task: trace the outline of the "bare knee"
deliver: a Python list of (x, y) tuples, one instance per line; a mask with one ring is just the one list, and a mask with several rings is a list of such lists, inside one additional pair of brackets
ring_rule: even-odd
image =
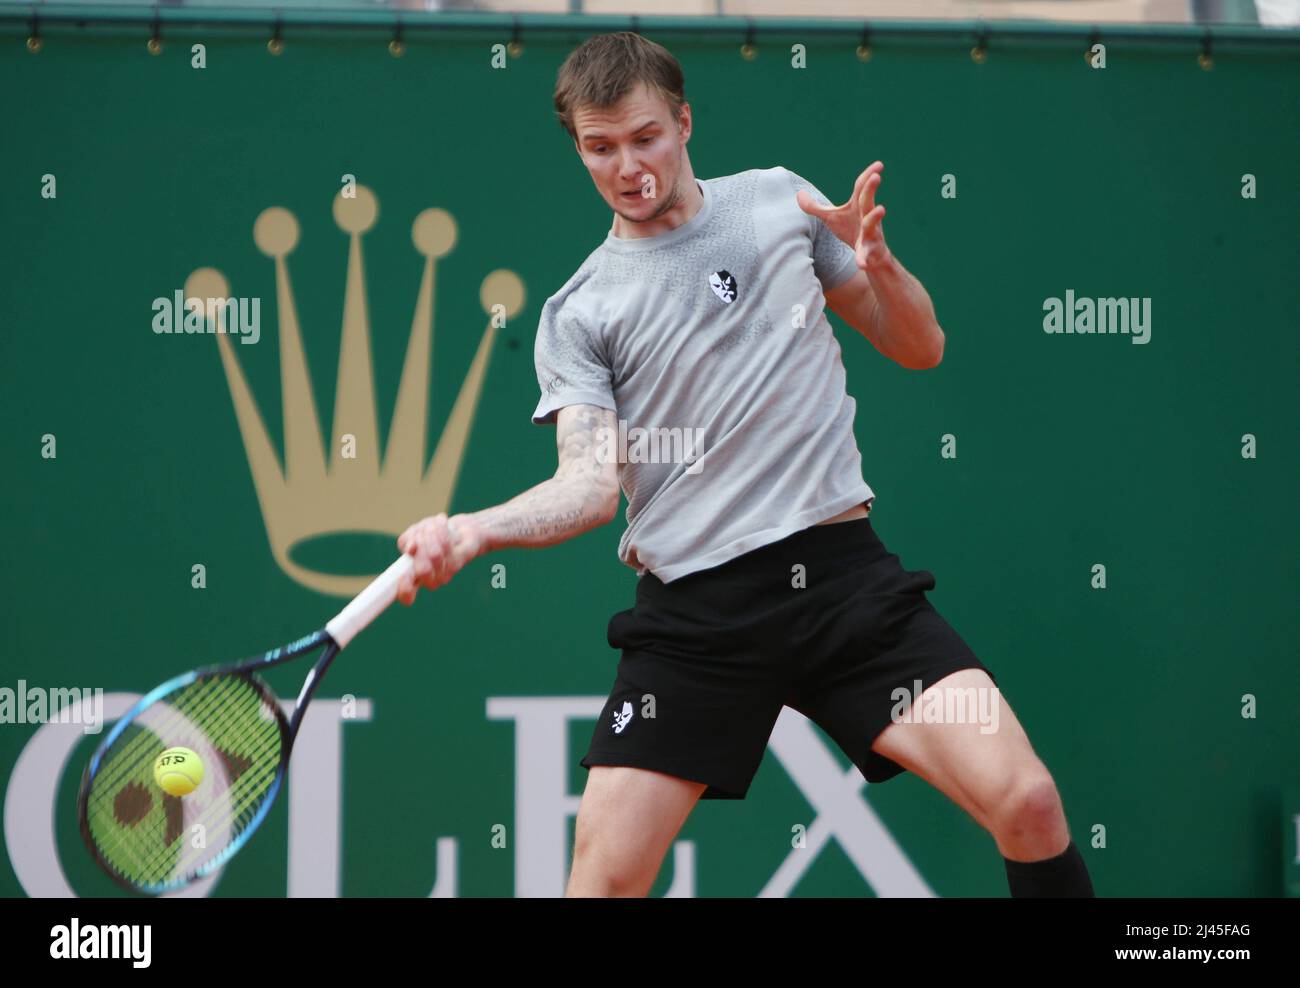
[(1029, 846), (1038, 849), (1059, 843), (1066, 832), (1064, 812), (1059, 792), (1046, 768), (1041, 766), (1019, 773), (1011, 780), (987, 815), (992, 833), (999, 843), (1021, 847)]
[(576, 836), (571, 871), (565, 897), (646, 897), (658, 873), (661, 862), (638, 861), (625, 853), (618, 853), (617, 849), (602, 845), (599, 835)]
[(706, 786), (657, 772), (621, 766), (597, 766), (592, 769), (578, 814), (571, 873), (565, 896), (635, 897), (648, 895), (674, 837)]

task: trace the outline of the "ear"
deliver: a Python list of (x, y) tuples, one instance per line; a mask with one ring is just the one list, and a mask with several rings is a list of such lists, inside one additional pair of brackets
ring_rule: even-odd
[(683, 144), (689, 141), (692, 131), (691, 109), (689, 102), (683, 102), (678, 117), (678, 121), (679, 133)]

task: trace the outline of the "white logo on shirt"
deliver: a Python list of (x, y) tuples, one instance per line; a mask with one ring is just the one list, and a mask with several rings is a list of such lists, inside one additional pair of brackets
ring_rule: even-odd
[(738, 288), (735, 278), (724, 269), (709, 275), (709, 284), (715, 294), (725, 303), (729, 304), (735, 301), (738, 293)]

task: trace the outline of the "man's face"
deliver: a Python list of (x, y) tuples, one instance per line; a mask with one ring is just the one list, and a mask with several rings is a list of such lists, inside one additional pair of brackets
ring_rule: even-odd
[(681, 195), (678, 185), (684, 148), (690, 136), (690, 107), (684, 104), (680, 121), (675, 121), (667, 101), (642, 83), (618, 103), (608, 108), (583, 107), (574, 112), (573, 121), (578, 151), (602, 197), (615, 212), (630, 222), (645, 222), (656, 218), (678, 203)]

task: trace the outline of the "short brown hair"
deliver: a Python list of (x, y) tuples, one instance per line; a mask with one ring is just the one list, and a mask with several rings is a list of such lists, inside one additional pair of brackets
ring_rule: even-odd
[(602, 108), (613, 106), (642, 82), (665, 98), (676, 120), (685, 101), (683, 70), (675, 57), (662, 46), (631, 31), (593, 36), (571, 53), (558, 71), (554, 100), (556, 112), (561, 124), (576, 141), (577, 137), (573, 123), (573, 112), (582, 107), (592, 106)]

